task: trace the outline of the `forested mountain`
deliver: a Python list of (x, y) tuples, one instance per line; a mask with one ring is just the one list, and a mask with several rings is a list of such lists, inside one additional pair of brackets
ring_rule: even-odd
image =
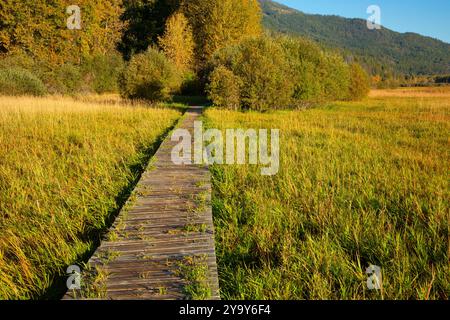
[(384, 28), (380, 30), (369, 30), (366, 25), (366, 21), (362, 19), (351, 19), (335, 16), (313, 15), (302, 12), (269, 0), (260, 0), (263, 12), (263, 25), (271, 31), (304, 36), (315, 40), (326, 46), (342, 49), (348, 55), (353, 54), (370, 69), (372, 73), (386, 76), (398, 74), (411, 75), (445, 74), (450, 73), (450, 44), (428, 37), (413, 33), (400, 33)]

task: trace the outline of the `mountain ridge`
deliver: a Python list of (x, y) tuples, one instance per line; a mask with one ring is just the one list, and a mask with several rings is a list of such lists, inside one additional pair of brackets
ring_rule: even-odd
[(272, 32), (308, 37), (328, 47), (336, 48), (344, 52), (348, 56), (354, 56), (368, 68), (372, 74), (378, 74), (383, 76), (402, 75), (419, 75), (446, 74), (450, 73), (450, 44), (438, 39), (412, 32), (401, 33), (384, 27), (380, 30), (369, 30), (366, 25), (366, 20), (358, 18), (346, 18), (335, 15), (308, 14), (301, 11), (270, 0), (259, 0), (263, 13), (263, 25)]

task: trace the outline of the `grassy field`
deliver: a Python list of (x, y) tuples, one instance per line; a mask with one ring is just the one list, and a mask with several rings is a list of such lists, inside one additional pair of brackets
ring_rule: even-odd
[[(450, 293), (449, 248), (449, 176), (450, 88), (375, 91), (363, 102), (333, 103), (305, 111), (283, 111), (264, 114), (251, 112), (247, 113), (209, 109), (205, 117), (210, 128), (280, 128), (280, 172), (274, 177), (263, 177), (255, 166), (213, 166), (213, 208), (216, 230), (216, 243), (222, 299), (447, 299)], [(367, 290), (365, 270), (371, 264), (382, 267), (382, 290)]]
[(94, 247), (101, 232), (126, 199), (136, 180), (164, 133), (174, 124), (181, 113), (173, 109), (149, 108), (139, 104), (128, 105), (114, 97), (94, 97), (82, 99), (60, 98), (17, 98), (1, 97), (0, 104), (0, 299), (18, 299), (52, 297), (57, 294), (58, 275), (62, 275), (68, 265), (86, 258)]

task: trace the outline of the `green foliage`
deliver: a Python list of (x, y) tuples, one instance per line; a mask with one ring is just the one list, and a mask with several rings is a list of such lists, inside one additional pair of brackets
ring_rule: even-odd
[(285, 52), (289, 63), (290, 78), (294, 83), (294, 87), (293, 98), (297, 100), (306, 101), (313, 101), (317, 100), (322, 96), (323, 86), (322, 78), (325, 74), (319, 72), (322, 59), (324, 54), (320, 48), (311, 41), (301, 38), (282, 37), (277, 40)]
[(349, 19), (336, 16), (309, 15), (269, 0), (259, 0), (263, 11), (263, 25), (272, 32), (306, 37), (316, 41), (328, 47), (339, 48), (347, 55), (354, 56), (370, 70), (371, 74), (378, 74), (384, 77), (393, 77), (403, 74), (445, 74), (450, 73), (450, 44), (438, 40), (412, 33), (398, 33), (383, 27), (381, 30), (369, 30), (366, 25), (366, 21), (362, 19)]
[(294, 38), (285, 36), (277, 38), (277, 41), (283, 48), (289, 63), (289, 67), (291, 78), (294, 83), (294, 91), (293, 96), (295, 100), (305, 102), (315, 102), (327, 100), (342, 100), (348, 97), (350, 82), (350, 72), (349, 67), (341, 56), (331, 51), (323, 51), (318, 45), (311, 41), (306, 39), (296, 37)]
[(179, 70), (184, 71), (192, 70), (192, 65), (194, 61), (194, 47), (195, 45), (191, 26), (185, 16), (181, 13), (175, 13), (166, 21), (166, 28), (163, 36), (158, 38), (158, 44), (166, 55), (175, 65)]
[(201, 64), (206, 61), (219, 49), (238, 43), (244, 39), (251, 37), (259, 36), (262, 32), (261, 19), (261, 10), (257, 0), (183, 0), (181, 9), (188, 19), (194, 31), (194, 35), (197, 47), (196, 57)]
[(185, 73), (184, 72), (182, 85), (180, 91), (181, 95), (192, 96), (199, 96), (203, 94), (204, 93), (204, 89), (200, 80), (196, 73), (195, 73), (191, 71)]
[(118, 85), (118, 79), (124, 68), (124, 62), (121, 56), (117, 53), (110, 53), (107, 55), (97, 55), (87, 58), (82, 67), (85, 78), (91, 79), (91, 88), (97, 93), (116, 92), (119, 90)]
[(363, 68), (359, 64), (353, 63), (350, 66), (350, 86), (349, 99), (354, 100), (358, 100), (363, 98), (367, 96), (370, 90), (369, 79), (367, 74)]
[(322, 78), (323, 84), (323, 96), (325, 100), (343, 100), (347, 99), (349, 95), (350, 79), (350, 70), (349, 65), (345, 63), (344, 59), (340, 55), (333, 53), (326, 53), (323, 60), (322, 70), (323, 74)]
[(51, 73), (52, 79), (47, 80), (52, 80), (56, 82), (56, 86), (53, 91), (60, 93), (75, 93), (80, 86), (82, 82), (82, 76), (81, 71), (79, 67), (70, 63), (66, 63), (54, 69)]
[(179, 6), (181, 0), (134, 0), (132, 1), (124, 1), (124, 11), (120, 19), (125, 23), (121, 41), (118, 46), (119, 50), (127, 61), (135, 54), (142, 53), (152, 44), (156, 43), (159, 36), (164, 33), (166, 21), (176, 10)]
[[(263, 37), (245, 40), (238, 45), (225, 48), (217, 52), (209, 62), (208, 69), (210, 74), (208, 88), (211, 99), (220, 106), (235, 106), (237, 97), (239, 97), (239, 106), (245, 109), (263, 110), (299, 107), (322, 101), (345, 100), (351, 95), (350, 88), (352, 84), (352, 69), (339, 54), (328, 51), (324, 51), (311, 41), (299, 38), (283, 37), (274, 38)], [(357, 85), (363, 86), (363, 79), (362, 68), (355, 70), (355, 81)], [(354, 98), (359, 98), (367, 94), (363, 89), (357, 86), (358, 95)], [(233, 101), (228, 103), (224, 101), (232, 96)], [(230, 84), (234, 80), (235, 84)]]
[(262, 110), (266, 110), (274, 108), (280, 108), (288, 106), (291, 102), (292, 90), (293, 85), (289, 78), (287, 60), (281, 47), (270, 38), (262, 37), (260, 38), (248, 39), (236, 46), (227, 48), (218, 52), (212, 59), (210, 63), (212, 69), (221, 65), (227, 68), (242, 80), (241, 91), (240, 95), (241, 99), (240, 106), (247, 109)]
[(36, 77), (31, 73), (25, 69), (13, 68), (6, 68), (4, 69), (0, 69), (0, 94), (9, 95), (27, 95), (40, 96), (45, 95), (46, 89), (43, 83)]
[(231, 71), (224, 66), (220, 65), (219, 67), (215, 68), (213, 72), (209, 75), (209, 83), (207, 87), (208, 98), (212, 101), (215, 106), (227, 108), (237, 110), (240, 106), (240, 92), (242, 84), (242, 80)]
[(98, 54), (82, 58), (78, 64), (68, 62), (63, 64), (57, 65), (44, 61), (37, 60), (22, 52), (18, 52), (0, 58), (0, 68), (6, 68), (11, 67), (25, 69), (37, 77), (43, 82), (49, 93), (66, 94), (93, 92), (99, 93), (112, 92), (118, 92), (118, 77), (124, 67), (124, 63), (120, 54), (116, 52), (111, 52), (107, 54)]
[(150, 47), (146, 52), (133, 56), (123, 73), (120, 80), (121, 88), (121, 92), (124, 97), (131, 98), (139, 98), (151, 100), (167, 100), (171, 98), (173, 94), (177, 92), (181, 86), (182, 77), (176, 69), (174, 65), (163, 53), (158, 50)]

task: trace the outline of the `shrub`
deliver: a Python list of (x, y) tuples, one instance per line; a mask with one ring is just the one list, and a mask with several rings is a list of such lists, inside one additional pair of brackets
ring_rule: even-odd
[(0, 70), (0, 94), (11, 95), (25, 95), (42, 96), (46, 94), (46, 89), (44, 85), (41, 80), (40, 80), (30, 72), (24, 69), (16, 68), (6, 68)]
[(219, 66), (211, 73), (209, 78), (209, 82), (206, 89), (207, 90), (208, 98), (212, 101), (214, 105), (219, 107), (223, 107), (236, 110), (240, 108), (240, 89), (242, 85), (242, 80), (231, 71), (223, 66)]
[(56, 77), (59, 86), (59, 90), (56, 90), (60, 93), (75, 93), (80, 87), (82, 83), (82, 72), (80, 67), (73, 64), (67, 63), (57, 67), (53, 73)]
[(359, 100), (367, 96), (370, 90), (369, 77), (365, 71), (360, 65), (356, 63), (352, 63), (350, 66), (350, 76), (349, 99), (352, 100)]
[(180, 89), (182, 78), (174, 66), (166, 57), (163, 53), (158, 50), (150, 47), (145, 53), (138, 54), (133, 57), (124, 71), (120, 80), (122, 97), (131, 98), (141, 98), (151, 100), (166, 100), (171, 98), (173, 94)]
[[(310, 40), (281, 36), (274, 39), (265, 37), (245, 40), (238, 45), (227, 47), (216, 52), (206, 69), (209, 81), (208, 90), (210, 97), (216, 105), (230, 107), (230, 103), (234, 108), (237, 104), (236, 96), (240, 96), (239, 101), (240, 107), (262, 111), (272, 109), (306, 106), (312, 103), (334, 100), (343, 100), (360, 98), (366, 95), (368, 91), (368, 79), (363, 69), (358, 64), (348, 65), (342, 56), (331, 51), (325, 51)], [(232, 99), (232, 101), (228, 103), (225, 99)]]
[(301, 38), (281, 37), (276, 40), (283, 48), (289, 63), (290, 77), (294, 83), (294, 88), (293, 97), (297, 104), (301, 102), (316, 102), (324, 99), (323, 77), (327, 76), (322, 68), (324, 57), (324, 53), (314, 42)]
[(6, 55), (0, 55), (0, 69), (9, 68), (18, 68), (28, 70), (35, 74), (34, 70), (35, 66), (35, 61), (28, 55), (22, 51), (18, 51), (14, 53)]
[(30, 72), (40, 79), (45, 86), (47, 91), (50, 93), (62, 94), (73, 93), (79, 90), (79, 88), (83, 82), (82, 71), (79, 66), (69, 63), (58, 65), (49, 64), (43, 61), (35, 61), (25, 68)]
[(280, 45), (269, 38), (262, 37), (262, 38), (249, 39), (244, 41), (236, 47), (225, 48), (216, 53), (211, 62), (213, 70), (221, 65), (229, 69), (236, 76), (242, 80), (241, 90), (240, 94), (242, 107), (261, 111), (275, 108), (284, 108), (290, 105), (293, 94), (293, 82), (289, 79), (288, 62)]
[(348, 65), (341, 56), (333, 53), (325, 53), (320, 67), (320, 74), (322, 74), (321, 81), (322, 81), (323, 91), (322, 95), (324, 99), (329, 101), (334, 100), (345, 100), (349, 97), (350, 77), (350, 70)]
[(119, 90), (118, 83), (119, 77), (124, 68), (124, 62), (122, 58), (118, 53), (113, 52), (106, 55), (96, 55), (92, 57), (88, 57), (83, 64), (83, 73), (85, 78), (90, 79), (90, 87), (97, 93), (117, 92)]

